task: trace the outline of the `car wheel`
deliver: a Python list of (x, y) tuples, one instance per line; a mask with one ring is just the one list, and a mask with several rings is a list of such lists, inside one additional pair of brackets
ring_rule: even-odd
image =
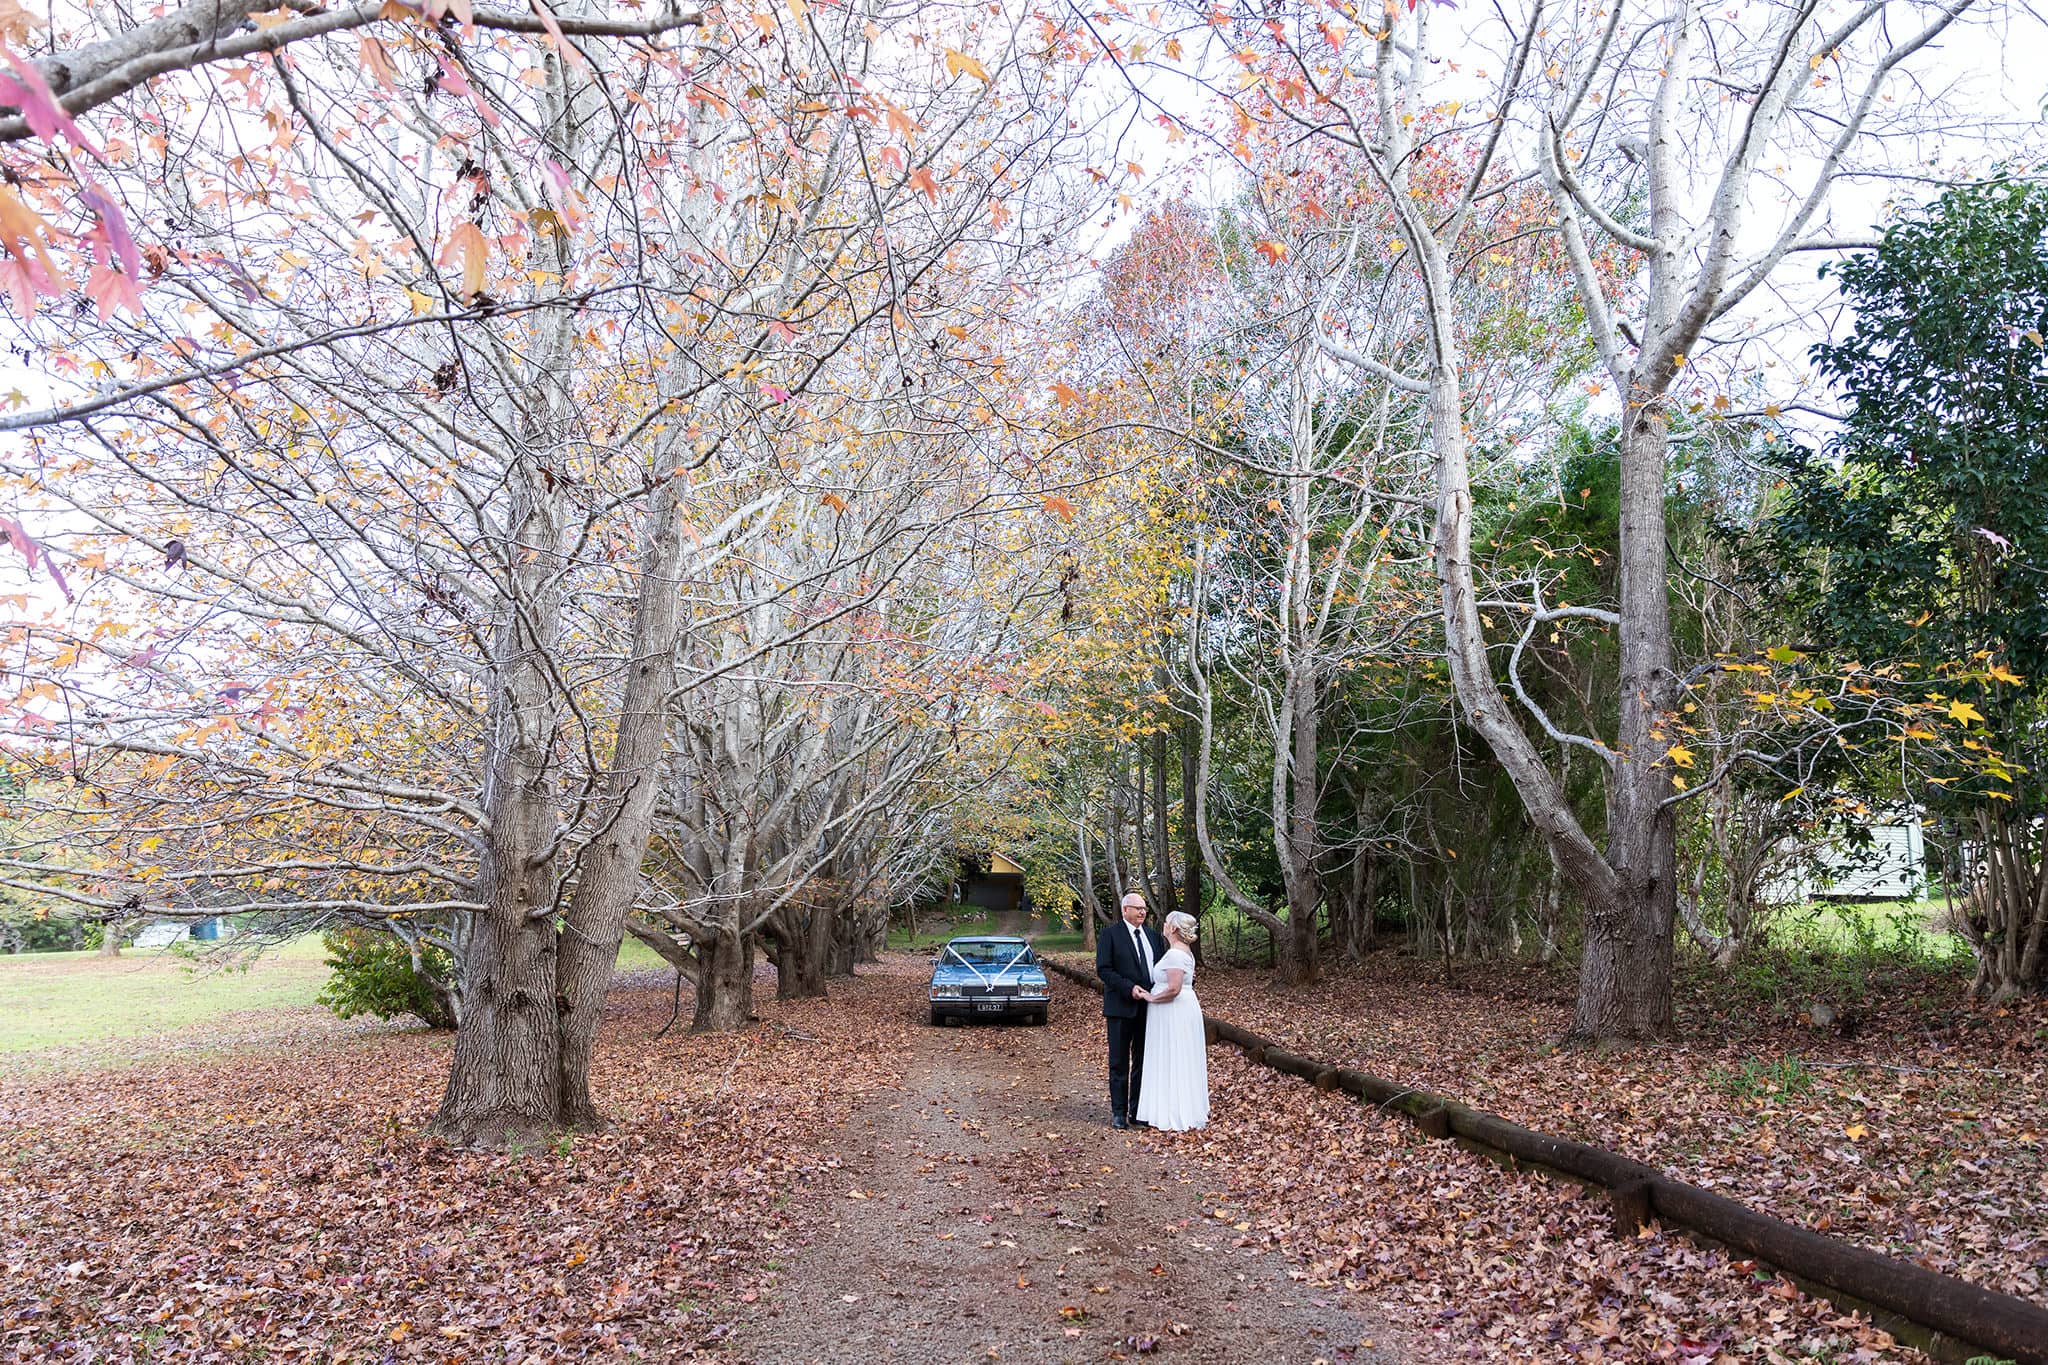
[(1042, 1009), (1032, 1014), (1029, 1021), (1033, 1027), (1043, 1026), (1047, 1023), (1048, 1017), (1048, 1012)]
[(943, 1026), (945, 1022), (945, 1017), (937, 1007), (932, 1007), (929, 1012), (929, 1020), (931, 1025), (936, 1027)]

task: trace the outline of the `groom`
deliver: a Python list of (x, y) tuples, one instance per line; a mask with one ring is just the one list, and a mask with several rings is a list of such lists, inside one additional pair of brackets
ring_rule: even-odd
[(1151, 988), (1153, 964), (1167, 951), (1163, 939), (1146, 924), (1147, 906), (1143, 895), (1134, 891), (1122, 898), (1120, 924), (1104, 929), (1098, 940), (1095, 969), (1104, 989), (1103, 1010), (1107, 1027), (1109, 1088), (1113, 1128), (1128, 1128), (1137, 1111), (1142, 1079), (1147, 1003), (1141, 994)]

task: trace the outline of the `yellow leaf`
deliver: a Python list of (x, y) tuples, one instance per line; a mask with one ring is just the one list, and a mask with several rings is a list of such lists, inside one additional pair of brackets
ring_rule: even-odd
[(963, 52), (950, 48), (945, 50), (945, 64), (949, 75), (956, 77), (965, 74), (980, 80), (986, 84), (992, 83), (992, 79), (979, 61)]
[(1859, 1123), (1848, 1125), (1844, 1134), (1852, 1140), (1859, 1140), (1868, 1135), (1868, 1130), (1866, 1125)]
[(1666, 756), (1675, 765), (1684, 768), (1691, 768), (1694, 763), (1694, 753), (1681, 745), (1673, 745), (1666, 751)]
[(1947, 708), (1948, 715), (1958, 723), (1966, 725), (1974, 721), (1981, 723), (1984, 719), (1983, 715), (1970, 703), (1957, 699), (1951, 701)]

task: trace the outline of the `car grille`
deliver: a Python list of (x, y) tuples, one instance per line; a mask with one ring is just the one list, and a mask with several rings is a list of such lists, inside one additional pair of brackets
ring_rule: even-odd
[(1014, 982), (994, 985), (972, 985), (963, 987), (963, 996), (969, 998), (1004, 997), (1015, 997), (1018, 993), (1018, 987)]

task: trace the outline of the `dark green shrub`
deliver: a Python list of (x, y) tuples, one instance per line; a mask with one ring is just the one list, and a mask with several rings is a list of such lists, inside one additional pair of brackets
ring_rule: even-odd
[(453, 960), (445, 950), (422, 944), (417, 971), (411, 947), (395, 934), (370, 928), (351, 927), (331, 931), (323, 935), (331, 977), (318, 999), (343, 1019), (369, 1014), (385, 1020), (410, 1015), (439, 1030), (456, 1026), (452, 1006)]

